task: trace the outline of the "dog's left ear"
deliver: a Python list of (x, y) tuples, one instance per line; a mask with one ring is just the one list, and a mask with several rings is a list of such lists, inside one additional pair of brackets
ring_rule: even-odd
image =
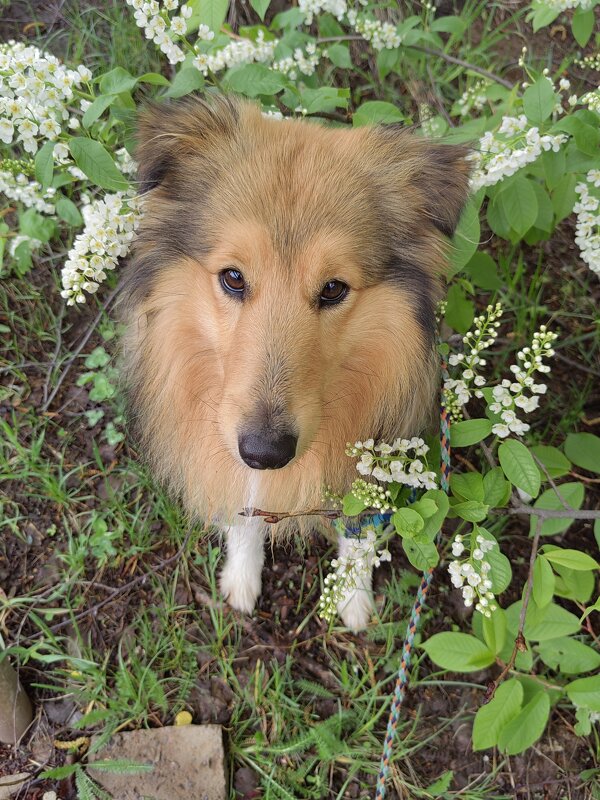
[(453, 236), (469, 194), (469, 183), (470, 167), (467, 157), (470, 151), (466, 147), (441, 143), (437, 141), (418, 137), (405, 128), (394, 124), (374, 128), (378, 146), (377, 157), (380, 164), (382, 159), (393, 180), (396, 193), (405, 197), (408, 192), (438, 231), (449, 237)]
[(434, 225), (440, 232), (449, 237), (453, 236), (468, 198), (470, 167), (466, 158), (470, 152), (467, 148), (422, 140), (423, 160), (418, 181), (425, 193), (425, 210)]

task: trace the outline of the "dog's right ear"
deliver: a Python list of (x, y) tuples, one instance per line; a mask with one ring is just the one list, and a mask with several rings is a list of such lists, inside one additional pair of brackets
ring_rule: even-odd
[(208, 99), (189, 97), (173, 103), (154, 103), (145, 107), (138, 118), (135, 158), (138, 163), (139, 192), (144, 193), (153, 189), (165, 182), (171, 173), (184, 162), (185, 158), (194, 155), (207, 155), (213, 147), (236, 134), (240, 117), (241, 105), (237, 99), (215, 95)]

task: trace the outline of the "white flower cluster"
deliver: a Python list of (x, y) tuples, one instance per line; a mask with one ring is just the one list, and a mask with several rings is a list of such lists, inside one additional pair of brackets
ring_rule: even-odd
[(127, 196), (123, 193), (106, 194), (102, 199), (95, 199), (81, 208), (85, 224), (84, 230), (76, 237), (62, 271), (62, 286), (61, 296), (66, 299), (68, 305), (85, 302), (85, 292), (94, 293), (100, 284), (106, 277), (106, 272), (115, 269), (118, 259), (127, 254), (140, 220), (141, 212), (139, 198)]
[(372, 439), (346, 446), (346, 454), (352, 457), (360, 457), (356, 468), (361, 475), (370, 476), (381, 482), (394, 482), (409, 486), (416, 489), (432, 489), (437, 488), (437, 475), (428, 469), (426, 457), (423, 461), (420, 456), (425, 456), (430, 449), (421, 438), (414, 437), (410, 439), (397, 438), (391, 445), (382, 442), (376, 445)]
[(41, 213), (51, 215), (55, 214), (55, 206), (52, 202), (57, 190), (51, 187), (44, 190), (38, 182), (29, 178), (21, 172), (14, 175), (12, 172), (0, 169), (0, 192), (6, 195), (9, 200), (20, 203)]
[(584, 68), (596, 71), (600, 71), (600, 53), (597, 53), (593, 55), (588, 55), (581, 59), (576, 59), (575, 64)]
[(166, 56), (170, 64), (176, 64), (185, 61), (185, 53), (175, 40), (185, 36), (187, 32), (187, 21), (192, 15), (193, 11), (192, 7), (184, 4), (179, 8), (179, 14), (172, 17), (168, 13), (178, 9), (180, 0), (163, 0), (162, 4), (156, 0), (126, 0), (126, 3), (134, 9), (134, 18), (138, 27), (143, 28), (146, 38), (154, 42)]
[(402, 39), (396, 26), (388, 22), (382, 22), (372, 17), (364, 15), (360, 15), (354, 10), (349, 10), (347, 16), (348, 21), (351, 27), (373, 46), (374, 50), (393, 49), (397, 48), (402, 44)]
[(583, 95), (579, 98), (579, 103), (587, 105), (589, 109), (595, 112), (600, 114), (600, 87), (595, 90), (587, 93)]
[(306, 45), (305, 52), (300, 48), (295, 49), (293, 55), (280, 60), (273, 63), (272, 68), (288, 76), (293, 80), (297, 79), (299, 73), (308, 76), (313, 75), (320, 61), (320, 54), (317, 50), (316, 44), (311, 42)]
[(586, 176), (586, 181), (576, 185), (576, 191), (578, 199), (573, 209), (577, 215), (575, 238), (575, 242), (580, 249), (581, 257), (596, 274), (600, 275), (600, 190), (600, 169), (589, 170)]
[(346, 0), (299, 0), (298, 7), (303, 13), (305, 17), (305, 25), (312, 25), (313, 17), (323, 12), (329, 13), (336, 17), (338, 20), (342, 20), (347, 10), (347, 5)]
[(448, 361), (451, 366), (459, 366), (463, 369), (461, 375), (458, 379), (450, 378), (445, 379), (443, 388), (444, 404), (449, 413), (452, 420), (459, 421), (462, 417), (462, 407), (468, 403), (472, 396), (481, 397), (481, 389), (487, 381), (478, 373), (478, 368), (486, 365), (486, 360), (481, 358), (481, 352), (491, 347), (497, 338), (500, 321), (503, 312), (501, 304), (488, 305), (485, 311), (474, 319), (472, 328), (463, 338), (464, 352), (450, 355)]
[(568, 138), (566, 134), (549, 135), (551, 134), (540, 135), (538, 127), (528, 127), (528, 120), (524, 114), (517, 117), (504, 117), (497, 133), (486, 132), (479, 142), (479, 151), (473, 151), (467, 158), (475, 164), (471, 179), (471, 190), (476, 191), (482, 187), (494, 185), (505, 178), (514, 174), (524, 166), (535, 161), (545, 151), (558, 151)]
[(377, 551), (377, 533), (372, 529), (367, 529), (363, 538), (347, 539), (348, 550), (347, 554), (331, 561), (334, 572), (329, 573), (324, 580), (325, 586), (318, 605), (318, 612), (319, 616), (329, 622), (333, 621), (340, 607), (352, 591), (363, 587), (370, 576), (372, 568), (378, 568), (383, 561), (391, 561), (390, 551), (384, 548)]
[(221, 49), (209, 54), (200, 52), (196, 56), (193, 61), (194, 66), (204, 75), (208, 75), (209, 71), (214, 73), (246, 63), (257, 62), (265, 63), (273, 60), (275, 48), (279, 40), (265, 41), (263, 31), (259, 29), (256, 41), (243, 38), (234, 40)]
[(487, 101), (487, 90), (491, 82), (485, 78), (477, 81), (471, 86), (466, 89), (456, 103), (460, 116), (466, 116), (473, 110), (479, 111), (483, 109)]
[(476, 601), (475, 610), (490, 618), (492, 613), (497, 607), (494, 601), (494, 595), (491, 590), (492, 584), (490, 577), (491, 566), (484, 556), (496, 546), (496, 542), (485, 538), (479, 533), (475, 540), (475, 547), (471, 553), (461, 560), (457, 560), (465, 553), (466, 548), (463, 536), (457, 535), (452, 543), (452, 553), (455, 558), (449, 565), (448, 569), (453, 587), (461, 589), (465, 606), (470, 607)]
[(41, 140), (55, 141), (61, 133), (63, 126), (69, 119), (69, 107), (75, 97), (75, 90), (84, 82), (91, 80), (92, 74), (86, 67), (80, 66), (75, 70), (68, 69), (55, 57), (23, 42), (10, 41), (0, 46), (0, 141), (8, 145), (20, 145), (24, 151), (34, 156)]
[(521, 435), (529, 430), (530, 426), (517, 417), (517, 409), (529, 414), (539, 406), (539, 395), (547, 393), (546, 383), (535, 384), (533, 376), (534, 372), (549, 373), (551, 368), (543, 363), (543, 359), (554, 355), (552, 344), (558, 335), (547, 330), (546, 326), (541, 326), (539, 331), (534, 334), (531, 347), (524, 347), (516, 356), (518, 363), (509, 367), (514, 376), (512, 380), (505, 379), (492, 390), (494, 401), (489, 407), (492, 412), (500, 414), (502, 422), (492, 425), (492, 432), (501, 438), (506, 438), (512, 433)]

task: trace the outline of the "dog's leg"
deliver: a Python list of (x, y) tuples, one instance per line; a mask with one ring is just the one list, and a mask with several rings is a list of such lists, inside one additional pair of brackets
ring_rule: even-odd
[(222, 594), (232, 607), (248, 614), (252, 612), (261, 591), (261, 576), (264, 559), (264, 542), (265, 534), (264, 523), (257, 519), (253, 519), (231, 526), (226, 532), (227, 556), (220, 578), (220, 586)]
[(345, 557), (351, 559), (360, 559), (364, 567), (358, 571), (356, 588), (348, 589), (338, 604), (338, 612), (345, 626), (356, 632), (367, 627), (373, 610), (372, 591), (372, 558), (374, 554), (373, 543), (346, 537), (339, 535), (339, 557)]

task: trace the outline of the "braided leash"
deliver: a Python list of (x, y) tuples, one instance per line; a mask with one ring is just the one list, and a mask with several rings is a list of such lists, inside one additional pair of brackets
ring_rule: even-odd
[[(389, 773), (392, 749), (400, 714), (400, 708), (405, 696), (409, 673), (411, 654), (420, 619), (422, 608), (426, 600), (433, 574), (433, 568), (423, 572), (422, 578), (412, 610), (404, 642), (400, 666), (398, 672), (388, 720), (376, 789), (375, 800), (383, 800), (386, 792), (386, 784)], [(450, 422), (447, 410), (442, 401), (440, 411), (440, 438), (441, 460), (440, 468), (441, 478), (441, 488), (447, 493), (449, 492), (450, 464)], [(442, 361), (442, 376), (447, 379), (447, 369), (445, 361)]]

